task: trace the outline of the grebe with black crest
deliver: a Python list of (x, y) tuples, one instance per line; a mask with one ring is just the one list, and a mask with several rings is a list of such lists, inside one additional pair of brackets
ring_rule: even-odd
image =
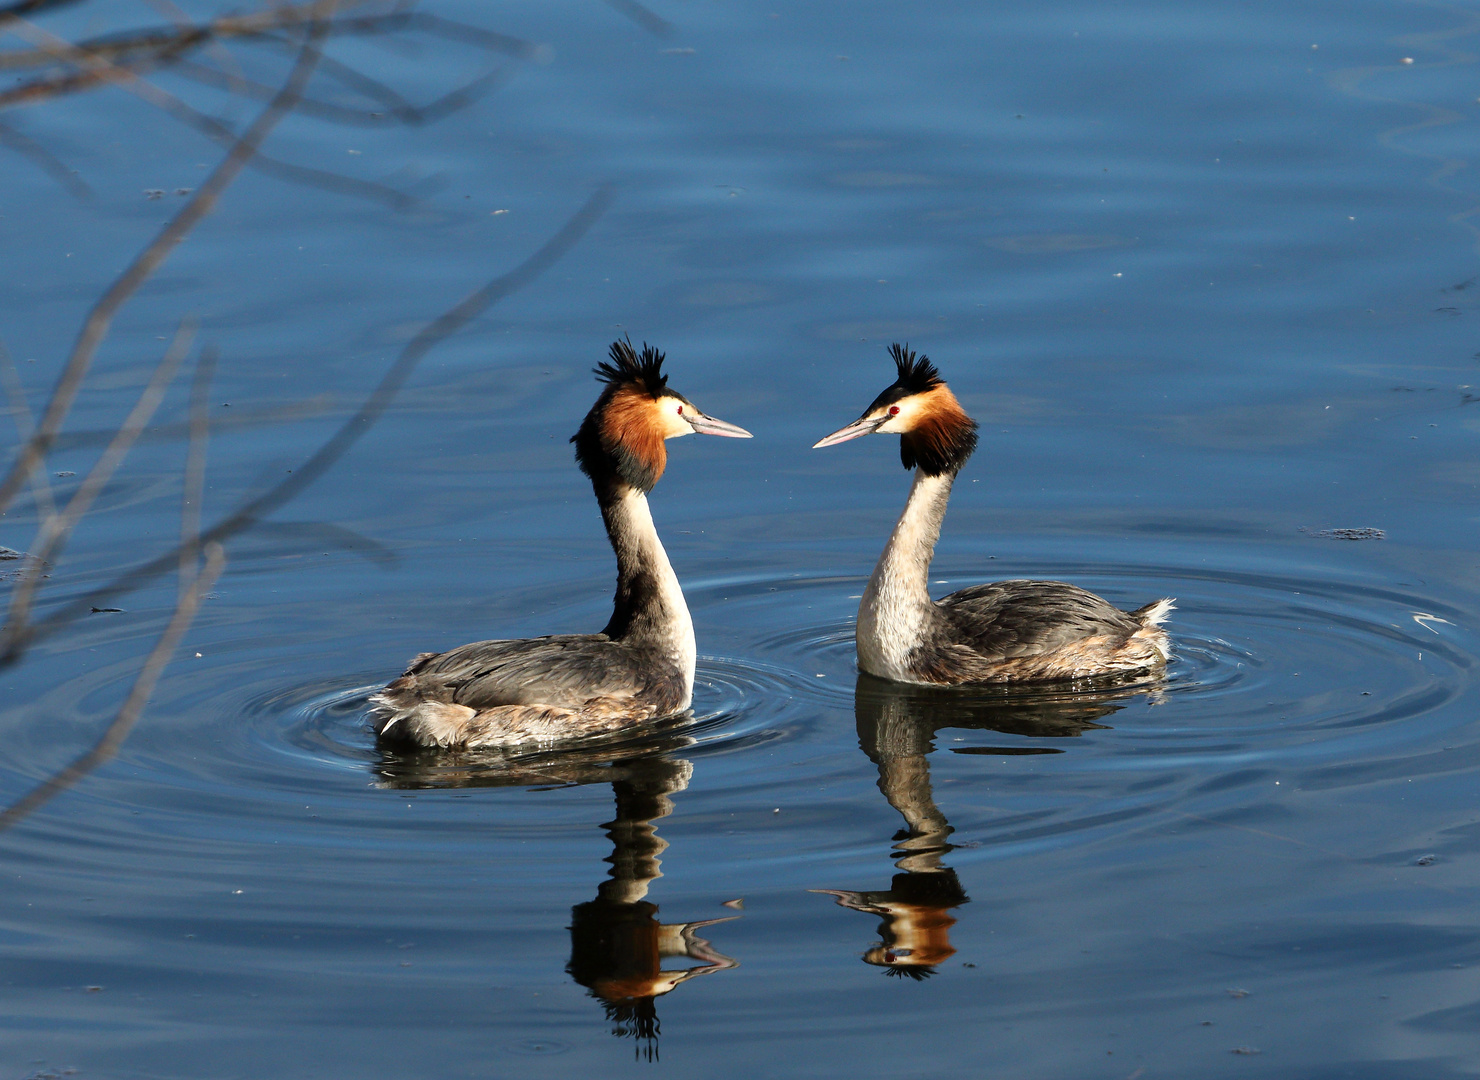
[(934, 601), (928, 593), (929, 570), (954, 481), (977, 445), (976, 422), (968, 416), (928, 358), (896, 343), (891, 349), (898, 376), (855, 421), (815, 443), (814, 450), (869, 434), (899, 434), (902, 465), (916, 471), (906, 505), (862, 595), (856, 630), (858, 665), (863, 672), (898, 682), (941, 685), (1074, 679), (1161, 668), (1170, 656), (1169, 639), (1160, 626), (1174, 606), (1172, 599), (1161, 599), (1129, 613), (1080, 587), (1058, 581), (1010, 580), (970, 587)]
[(572, 440), (580, 469), (590, 478), (619, 567), (613, 614), (602, 633), (474, 642), (444, 652), (418, 654), (404, 674), (371, 698), (381, 719), (379, 736), (429, 747), (476, 749), (561, 740), (610, 732), (638, 722), (678, 714), (691, 704), (696, 657), (693, 626), (680, 585), (656, 531), (646, 498), (666, 466), (665, 440), (695, 433), (738, 438), (752, 437), (746, 430), (707, 415), (667, 385), (662, 353), (645, 344), (640, 354), (626, 341), (616, 341), (594, 372), (605, 387)]

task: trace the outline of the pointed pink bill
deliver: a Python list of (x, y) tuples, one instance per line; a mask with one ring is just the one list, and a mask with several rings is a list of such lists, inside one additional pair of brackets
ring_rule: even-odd
[(684, 416), (696, 433), (716, 436), (736, 438), (753, 438), (752, 434), (743, 428), (704, 414), (695, 409), (693, 413)]
[(813, 449), (821, 448), (838, 444), (865, 435), (873, 433), (889, 418), (885, 416), (872, 418), (862, 418), (826, 436), (813, 445)]

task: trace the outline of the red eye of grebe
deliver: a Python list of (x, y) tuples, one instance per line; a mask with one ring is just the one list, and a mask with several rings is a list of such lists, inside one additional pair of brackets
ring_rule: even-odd
[(901, 409), (896, 405), (890, 407), (889, 411), (889, 415), (892, 416), (898, 415)]
[(677, 415), (683, 415), (683, 407), (681, 404), (677, 409)]

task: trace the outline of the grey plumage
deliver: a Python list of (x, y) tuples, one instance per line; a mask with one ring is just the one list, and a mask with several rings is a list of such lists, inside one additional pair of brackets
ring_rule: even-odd
[(621, 642), (600, 634), (486, 641), (467, 644), (443, 653), (421, 653), (401, 676), (372, 699), (389, 716), (379, 734), (425, 745), (477, 747), (551, 741), (576, 734), (595, 735), (617, 730), (632, 723), (678, 712), (688, 705), (684, 673), (661, 652), (643, 643)]
[(860, 670), (888, 680), (926, 685), (1077, 679), (1161, 667), (1171, 653), (1167, 637), (1159, 625), (1173, 607), (1168, 598), (1127, 613), (1078, 586), (1052, 581), (1012, 580), (971, 587), (935, 601), (928, 595), (929, 570), (955, 478), (976, 446), (976, 426), (929, 361), (896, 345), (892, 351), (900, 376), (856, 421), (821, 439), (815, 447), (830, 446), (872, 433), (899, 435), (905, 467), (918, 466), (907, 502), (861, 598), (856, 633)]
[(423, 653), (414, 658), (404, 674), (371, 698), (380, 718), (379, 736), (427, 747), (479, 749), (561, 741), (609, 733), (640, 722), (678, 714), (690, 705), (696, 656), (692, 623), (680, 586), (653, 523), (645, 494), (661, 476), (667, 459), (663, 440), (693, 433), (749, 438), (749, 432), (706, 415), (666, 385), (662, 354), (646, 346), (640, 355), (627, 342), (617, 342), (596, 374), (605, 387), (575, 437), (578, 464), (591, 481), (617, 561), (618, 577), (612, 617), (602, 633), (474, 642), (440, 653)]

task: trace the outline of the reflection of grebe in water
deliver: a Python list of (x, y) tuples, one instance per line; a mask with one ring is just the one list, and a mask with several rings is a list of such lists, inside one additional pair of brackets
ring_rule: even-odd
[[(669, 845), (656, 834), (654, 821), (673, 812), (671, 795), (686, 788), (693, 769), (688, 761), (667, 756), (694, 741), (679, 731), (645, 739), (641, 749), (625, 745), (626, 756), (615, 757), (593, 745), (565, 752), (510, 757), (496, 752), (412, 751), (400, 754), (383, 747), (376, 770), (384, 786), (405, 789), (546, 785), (559, 787), (611, 782), (616, 801), (616, 817), (602, 826), (613, 843), (608, 876), (598, 885), (596, 899), (575, 906), (570, 914), (571, 955), (566, 971), (604, 1005), (614, 1035), (637, 1039), (637, 1053), (655, 1059), (659, 1029), (655, 1000), (691, 978), (738, 966), (739, 962), (718, 952), (697, 931), (740, 916), (674, 924), (659, 923), (658, 906), (646, 899), (651, 881), (661, 876), (659, 857)], [(677, 958), (697, 962), (687, 966), (667, 964)]]
[[(658, 922), (658, 906), (646, 899), (650, 883), (661, 875), (659, 856), (668, 846), (657, 834), (653, 821), (672, 812), (671, 793), (685, 789), (693, 767), (686, 761), (649, 760), (629, 766), (627, 778), (613, 783), (618, 815), (604, 826), (614, 845), (609, 877), (598, 886), (596, 898), (572, 908), (570, 975), (604, 1005), (615, 1034), (644, 1042), (648, 1058), (655, 1057), (659, 1026), (655, 1000), (691, 978), (739, 966), (738, 962), (716, 951), (697, 931), (728, 918), (668, 924)], [(690, 966), (663, 966), (673, 959), (698, 961)]]
[[(855, 693), (855, 713), (860, 746), (878, 769), (878, 788), (904, 819), (907, 827), (894, 836), (892, 855), (898, 869), (887, 890), (863, 891), (820, 889), (813, 891), (835, 896), (840, 906), (880, 916), (880, 942), (863, 954), (864, 962), (885, 968), (888, 975), (924, 980), (955, 953), (948, 934), (956, 921), (949, 911), (970, 901), (954, 870), (941, 862), (954, 846), (947, 841), (953, 828), (934, 801), (928, 757), (934, 750), (934, 736), (941, 728), (982, 729), (1034, 737), (1065, 737), (1102, 727), (1096, 720), (1121, 708), (1115, 700), (1146, 690), (1146, 686), (1103, 687), (1099, 693), (1026, 691), (1023, 687), (940, 690), (893, 683), (860, 674)], [(988, 751), (994, 754), (1054, 753), (1053, 747), (968, 747), (957, 749), (967, 753)]]

